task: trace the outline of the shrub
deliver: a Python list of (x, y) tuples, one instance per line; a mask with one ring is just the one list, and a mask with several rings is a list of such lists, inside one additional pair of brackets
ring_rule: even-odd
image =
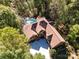
[(34, 4), (34, 0), (17, 0), (16, 2), (16, 0), (12, 3), (14, 4), (18, 14), (24, 17), (30, 16), (34, 16), (34, 13), (35, 15), (37, 11), (36, 10)]
[(52, 0), (38, 0), (40, 1), (36, 0), (16, 0), (12, 3), (14, 4), (17, 11), (19, 15), (23, 16), (24, 17), (30, 16), (31, 17), (40, 15), (41, 16), (47, 16), (48, 18), (48, 13), (49, 5)]
[(36, 54), (33, 58), (34, 59), (45, 59), (45, 57), (39, 53), (40, 54)]
[[(5, 7), (7, 6), (0, 5), (0, 28), (2, 28), (8, 26), (14, 27), (17, 28), (19, 27), (19, 24), (17, 22), (18, 18), (15, 13), (10, 7)], [(20, 19), (19, 20), (20, 22)]]
[(7, 5), (5, 6), (10, 6), (10, 5), (13, 0), (0, 0), (0, 4)]
[(74, 49), (79, 49), (79, 24), (77, 24), (73, 25), (70, 29), (70, 31), (68, 35), (68, 40), (70, 43), (71, 44), (76, 48)]
[(11, 27), (6, 27), (2, 29), (0, 29), (0, 59), (44, 59), (44, 57), (40, 54), (35, 55), (34, 57), (30, 55), (32, 54), (29, 53), (29, 48), (30, 48), (27, 42), (28, 42), (28, 40), (24, 35), (19, 33), (19, 30), (16, 29)]
[(76, 40), (76, 38), (77, 38), (79, 34), (78, 35), (79, 31), (79, 25), (77, 24), (73, 25), (70, 29), (70, 31), (68, 35), (68, 36), (70, 40)]
[(18, 30), (11, 27), (6, 27), (2, 29), (0, 29), (0, 59), (30, 59), (31, 57), (30, 53), (29, 52), (29, 47), (26, 42), (28, 42), (28, 38), (27, 40), (26, 37), (24, 35), (20, 34)]

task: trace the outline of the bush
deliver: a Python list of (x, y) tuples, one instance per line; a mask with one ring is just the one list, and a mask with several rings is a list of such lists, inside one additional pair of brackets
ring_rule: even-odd
[(7, 5), (5, 6), (10, 6), (10, 5), (13, 0), (0, 0), (0, 4)]
[[(0, 28), (2, 28), (8, 26), (14, 27), (17, 28), (19, 27), (19, 24), (17, 22), (18, 18), (15, 13), (10, 7), (5, 7), (7, 6), (0, 5)], [(19, 20), (20, 22), (20, 19)]]
[(74, 49), (79, 49), (79, 24), (77, 24), (73, 25), (70, 29), (70, 31), (68, 35), (68, 40), (70, 43), (71, 44), (76, 48)]
[(32, 54), (29, 53), (29, 48), (30, 48), (27, 42), (28, 42), (28, 40), (24, 35), (19, 33), (19, 30), (16, 29), (11, 27), (6, 27), (2, 29), (0, 29), (0, 59), (36, 59), (34, 58), (39, 59), (44, 59), (44, 57), (40, 54), (38, 54), (35, 56), (34, 57), (30, 55)]
[(30, 53), (29, 52), (29, 47), (26, 42), (28, 42), (28, 38), (27, 40), (26, 37), (24, 35), (20, 34), (18, 30), (11, 27), (6, 27), (2, 29), (0, 29), (0, 59), (30, 59), (31, 57)]
[[(51, 16), (54, 21), (53, 22), (53, 23), (58, 30), (61, 34), (63, 36), (66, 38), (66, 37), (69, 32), (70, 26), (75, 24), (79, 24), (79, 20), (78, 22), (79, 18), (79, 1), (77, 0), (53, 0), (52, 7), (50, 8), (51, 10), (50, 18)], [(54, 12), (54, 10), (55, 10), (55, 11)], [(54, 14), (55, 14), (55, 15), (54, 16)]]
[(48, 18), (48, 13), (49, 5), (52, 0), (48, 1), (50, 0), (43, 0), (45, 1), (41, 0), (37, 1), (39, 0), (15, 0), (13, 3), (19, 15), (23, 16), (24, 17), (30, 16), (31, 17), (40, 15), (41, 16), (47, 16)]
[(45, 57), (44, 56), (40, 54), (36, 54), (33, 58), (34, 59), (45, 59)]
[(79, 25), (77, 24), (73, 25), (70, 29), (70, 32), (68, 36), (69, 38), (69, 39), (73, 40), (77, 40), (75, 39), (77, 38), (79, 34), (78, 35), (79, 31)]
[(18, 14), (21, 16), (25, 17), (30, 16), (34, 16), (34, 14), (38, 11), (35, 11), (34, 0), (16, 0), (18, 1), (15, 0), (13, 3), (16, 9)]

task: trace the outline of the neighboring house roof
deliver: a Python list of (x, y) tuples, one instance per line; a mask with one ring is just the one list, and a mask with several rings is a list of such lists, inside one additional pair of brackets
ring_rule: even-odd
[(39, 37), (40, 32), (43, 31), (46, 33), (43, 33), (44, 37), (48, 40), (46, 41), (49, 41), (50, 47), (53, 48), (65, 42), (65, 41), (54, 27), (50, 25), (48, 21), (44, 18), (43, 17), (41, 18), (37, 18), (37, 22), (33, 24), (26, 24), (23, 26), (23, 30), (24, 34), (28, 37), (29, 40), (30, 38), (30, 41), (34, 39), (34, 40)]

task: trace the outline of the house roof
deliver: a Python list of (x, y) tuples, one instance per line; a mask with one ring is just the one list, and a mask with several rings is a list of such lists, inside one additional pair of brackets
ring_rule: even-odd
[(23, 30), (24, 34), (28, 37), (29, 41), (33, 40), (34, 38), (34, 40), (38, 38), (40, 33), (40, 32), (44, 31), (46, 33), (43, 33), (44, 36), (47, 40), (50, 45), (51, 48), (53, 48), (59, 45), (64, 43), (65, 41), (55, 28), (49, 24), (49, 23), (46, 19), (42, 17), (43, 18), (37, 18), (37, 23), (31, 24), (26, 24), (23, 26)]

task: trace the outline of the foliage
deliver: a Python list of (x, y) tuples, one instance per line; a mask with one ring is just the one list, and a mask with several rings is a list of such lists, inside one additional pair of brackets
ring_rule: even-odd
[(14, 4), (19, 14), (24, 17), (26, 16), (26, 17), (28, 16), (32, 17), (37, 15), (41, 15), (39, 16), (44, 15), (42, 16), (46, 15), (44, 14), (47, 6), (49, 6), (44, 4), (48, 4), (48, 0), (47, 1), (43, 0), (17, 0), (19, 1), (14, 1)]
[[(20, 12), (24, 13), (20, 15), (22, 16), (23, 14), (27, 12), (27, 14), (31, 12), (33, 13), (34, 11), (32, 9), (33, 7), (33, 2), (28, 2), (30, 1), (24, 2), (20, 0), (15, 1), (17, 0), (0, 0), (0, 28), (3, 28), (1, 29), (0, 30), (0, 59), (36, 59), (34, 58), (39, 59), (37, 58), (41, 59), (45, 59), (44, 58), (41, 54), (35, 54), (37, 55), (33, 57), (29, 52), (29, 45), (26, 43), (29, 41), (25, 38), (26, 37), (18, 32), (20, 31), (14, 28), (19, 28), (20, 30), (21, 24), (20, 25), (21, 21), (20, 19), (22, 19), (16, 14), (18, 13), (22, 13)], [(30, 4), (32, 4), (30, 7), (29, 3)], [(27, 3), (29, 4), (27, 5), (26, 3)], [(17, 9), (17, 13), (16, 12)], [(13, 5), (14, 4), (16, 5)], [(10, 27), (7, 27), (8, 26)]]
[(67, 50), (64, 44), (56, 48), (50, 49), (50, 54), (53, 59), (67, 59), (68, 56), (67, 51)]
[(34, 59), (45, 59), (45, 57), (44, 56), (40, 54), (36, 54), (33, 58)]
[(26, 39), (26, 37), (24, 35), (20, 34), (18, 30), (11, 27), (6, 27), (2, 29), (0, 29), (0, 59), (27, 59), (28, 56), (28, 59), (30, 58), (30, 53), (28, 52), (29, 50), (28, 51), (29, 47), (26, 43), (27, 41), (28, 43), (28, 39)]
[[(0, 4), (4, 4), (2, 5), (0, 5), (0, 28), (2, 28), (8, 26), (14, 27), (17, 28), (20, 26), (21, 21), (19, 20), (20, 18), (21, 17), (17, 16), (17, 14), (24, 18), (25, 17), (30, 16), (28, 17), (32, 17), (39, 16), (37, 15), (43, 16), (47, 18), (48, 18), (49, 22), (50, 20), (52, 21), (52, 25), (55, 26), (55, 27), (64, 38), (67, 39), (68, 42), (73, 46), (74, 46), (75, 49), (79, 49), (79, 39), (78, 41), (79, 37), (79, 0), (0, 0)], [(58, 55), (54, 53), (55, 51), (51, 54), (53, 54)], [(35, 58), (39, 57), (38, 55), (37, 57), (33, 57)], [(4, 53), (7, 54), (7, 53), (8, 52)], [(29, 57), (28, 59), (30, 59)], [(4, 5), (6, 6), (3, 6)], [(6, 7), (7, 6), (9, 7)], [(57, 52), (58, 54), (58, 51)]]
[(56, 55), (57, 54), (56, 49), (50, 49), (50, 54), (52, 58), (53, 56), (53, 59)]
[[(68, 22), (70, 24), (79, 23), (77, 22), (78, 20), (79, 10), (73, 7), (79, 6), (77, 4), (77, 2), (79, 2), (78, 0), (67, 0), (66, 2), (65, 0), (64, 10), (63, 14), (60, 14), (62, 18), (60, 18), (64, 20), (64, 22)], [(72, 13), (72, 11), (73, 11), (73, 12)], [(65, 17), (62, 17), (63, 16)]]
[(78, 22), (79, 18), (78, 15), (79, 17), (79, 8), (78, 10), (79, 5), (79, 1), (77, 0), (53, 0), (52, 4), (50, 6), (51, 8), (49, 9), (53, 10), (49, 12), (51, 13), (49, 14), (51, 19), (53, 22), (53, 24), (61, 34), (63, 37), (64, 35), (65, 39), (69, 31), (70, 27), (71, 26), (75, 24), (79, 24), (79, 20)]
[(19, 30), (16, 29), (11, 27), (6, 27), (2, 29), (0, 29), (0, 59), (34, 59), (32, 58), (36, 59), (34, 58), (39, 59), (44, 59), (42, 55), (40, 53), (39, 55), (37, 54), (36, 56), (32, 57), (29, 52), (29, 45), (27, 44), (28, 40), (24, 35), (19, 33)]
[(19, 20), (20, 22), (20, 20), (12, 9), (8, 7), (1, 5), (0, 6), (0, 28), (7, 27), (5, 26), (9, 26), (13, 27), (18, 28), (20, 24)]
[(77, 24), (73, 25), (70, 29), (70, 32), (68, 36), (69, 38), (69, 39), (73, 40), (77, 40), (75, 39), (77, 38), (79, 34), (78, 35), (79, 31), (79, 25)]
[(13, 0), (0, 0), (0, 4), (7, 5), (5, 6), (10, 6), (10, 5)]
[(79, 47), (79, 25), (78, 24), (74, 24), (76, 25), (73, 25), (70, 29), (68, 36), (68, 41), (76, 48), (74, 49), (78, 49)]
[(17, 11), (18, 14), (24, 17), (31, 16), (32, 16), (37, 12), (34, 5), (34, 0), (16, 0), (14, 1), (13, 2), (14, 6)]
[(25, 17), (29, 16), (32, 17), (38, 15), (42, 16), (47, 15), (49, 7), (48, 9), (48, 7), (50, 3), (52, 0), (2, 0), (0, 3), (1, 4), (6, 5), (12, 7), (17, 10), (17, 13), (22, 16)]

